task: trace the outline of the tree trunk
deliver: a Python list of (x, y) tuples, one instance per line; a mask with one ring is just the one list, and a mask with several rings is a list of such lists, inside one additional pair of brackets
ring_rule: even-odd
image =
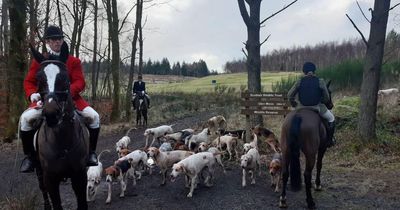
[(1, 31), (1, 35), (2, 39), (1, 46), (2, 53), (0, 54), (4, 55), (8, 53), (9, 51), (9, 38), (8, 21), (9, 17), (8, 16), (9, 4), (9, 0), (3, 0), (2, 7), (2, 12)]
[[(49, 21), (50, 11), (50, 0), (47, 0), (46, 3), (46, 7), (45, 20), (44, 18), (45, 22), (44, 29), (46, 29), (47, 28), (49, 24), (48, 19)], [(45, 39), (43, 39), (42, 52), (46, 52), (47, 50), (46, 46)]]
[[(140, 22), (139, 27), (139, 62), (138, 67), (139, 65), (138, 74), (140, 74), (140, 76), (143, 72), (143, 36), (142, 25)], [(142, 4), (143, 4), (143, 0), (142, 0)]]
[(107, 12), (109, 27), (109, 32), (111, 41), (112, 51), (112, 59), (111, 68), (113, 83), (113, 103), (110, 121), (114, 122), (119, 119), (120, 115), (119, 103), (120, 86), (119, 82), (120, 60), (119, 48), (118, 25), (119, 21), (118, 19), (117, 4), (116, 0), (111, 0), (107, 0)]
[(363, 78), (360, 96), (361, 100), (359, 116), (358, 131), (363, 140), (368, 141), (376, 139), (376, 126), (377, 96), (378, 88), (379, 90), (380, 75), (384, 50), (389, 9), (390, 7), (390, 0), (375, 0), (374, 7), (372, 14), (370, 33), (366, 54), (365, 64), (364, 65)]
[(94, 11), (93, 9), (94, 17), (94, 32), (93, 49), (92, 68), (92, 73), (91, 77), (92, 83), (92, 101), (96, 99), (97, 84), (96, 80), (97, 76), (96, 66), (97, 68), (97, 30), (98, 32), (97, 23), (98, 5), (98, 1), (96, 0), (94, 0)]
[(35, 0), (29, 0), (29, 14), (30, 18), (29, 25), (29, 42), (36, 47), (35, 45), (35, 41), (37, 28), (38, 23), (37, 18), (37, 14), (35, 6)]
[[(248, 91), (252, 93), (257, 93), (261, 92), (261, 78), (260, 74), (261, 70), (260, 47), (260, 10), (261, 0), (247, 0), (248, 6), (249, 4), (250, 16), (247, 11), (244, 0), (238, 0), (239, 8), (243, 19), (246, 25), (248, 38), (246, 43), (247, 57), (246, 65), (248, 74)], [(259, 124), (261, 125), (263, 124), (263, 120), (261, 115), (250, 115), (246, 116), (247, 126), (247, 130)]]
[(81, 8), (78, 25), (77, 37), (77, 41), (75, 47), (75, 53), (76, 57), (79, 57), (79, 51), (81, 42), (81, 38), (84, 25), (85, 20), (85, 16), (87, 7), (87, 0), (82, 0), (81, 6), (80, 6)]
[(126, 120), (129, 121), (131, 116), (131, 102), (132, 86), (134, 74), (135, 62), (136, 53), (137, 49), (136, 44), (137, 46), (138, 32), (139, 28), (141, 24), (142, 15), (143, 1), (144, 0), (137, 0), (136, 17), (136, 21), (134, 30), (134, 34), (132, 42), (131, 62), (130, 64), (129, 75), (128, 86), (126, 96), (125, 106), (126, 116)]
[(7, 126), (6, 131), (6, 136), (10, 137), (15, 135), (17, 130), (18, 123), (19, 117), (23, 110), (26, 105), (24, 98), (23, 81), (25, 73), (27, 69), (26, 53), (26, 42), (25, 44), (27, 30), (26, 21), (27, 6), (25, 0), (14, 0), (10, 2), (9, 6), (10, 22), (10, 30), (11, 34), (10, 39), (10, 47), (8, 63), (8, 86), (13, 88), (8, 88), (9, 92), (8, 97), (9, 95), (9, 117)]

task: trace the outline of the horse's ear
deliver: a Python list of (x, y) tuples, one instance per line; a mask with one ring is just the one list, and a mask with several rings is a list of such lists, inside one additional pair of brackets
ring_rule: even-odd
[(328, 80), (327, 85), (326, 83), (327, 88), (329, 88), (331, 83), (331, 80)]
[(34, 48), (32, 44), (28, 44), (30, 45), (30, 49), (33, 57), (38, 63), (42, 63), (45, 59), (45, 57), (39, 52)]
[(69, 50), (68, 46), (66, 42), (63, 42), (62, 47), (61, 45), (60, 60), (61, 62), (66, 63), (67, 60), (69, 55)]

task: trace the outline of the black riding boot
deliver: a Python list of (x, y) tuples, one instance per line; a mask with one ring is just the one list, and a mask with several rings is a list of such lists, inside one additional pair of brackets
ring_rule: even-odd
[(96, 129), (88, 128), (89, 132), (89, 138), (90, 142), (89, 143), (89, 155), (87, 163), (87, 166), (96, 166), (98, 165), (97, 154), (95, 153), (97, 144), (98, 136), (99, 136), (100, 128), (94, 128)]
[(36, 131), (37, 130), (33, 130), (31, 131), (20, 131), (20, 135), (23, 147), (23, 151), (26, 156), (23, 160), (20, 166), (20, 173), (30, 173), (34, 172), (34, 171), (36, 160), (33, 142), (34, 135)]
[(335, 121), (331, 122), (328, 122), (327, 133), (327, 138), (328, 142), (327, 143), (327, 147), (331, 147), (335, 145), (336, 141), (334, 137), (335, 127)]
[(150, 108), (150, 100), (147, 96), (148, 108)]

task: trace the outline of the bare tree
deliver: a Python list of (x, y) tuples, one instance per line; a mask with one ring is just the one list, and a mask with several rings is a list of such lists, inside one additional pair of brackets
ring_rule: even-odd
[(92, 81), (92, 100), (96, 100), (97, 82), (96, 80), (97, 76), (97, 63), (96, 65), (97, 59), (97, 31), (98, 33), (97, 24), (98, 6), (98, 1), (96, 0), (94, 0), (93, 10), (94, 16), (94, 32), (93, 49), (92, 68), (92, 73), (91, 77)]
[(126, 96), (125, 106), (126, 116), (127, 121), (131, 120), (130, 119), (131, 114), (130, 110), (131, 106), (131, 98), (132, 86), (134, 74), (135, 62), (137, 47), (136, 48), (138, 37), (138, 32), (141, 25), (142, 16), (143, 8), (143, 0), (137, 0), (136, 7), (136, 22), (134, 28), (134, 34), (132, 42), (131, 62), (130, 65), (129, 73), (128, 86)]
[[(269, 36), (260, 44), (260, 26), (264, 24), (266, 21), (285, 9), (296, 2), (297, 0), (294, 1), (277, 12), (266, 18), (262, 21), (260, 21), (260, 12), (261, 0), (238, 0), (238, 4), (242, 18), (247, 28), (247, 34), (248, 38), (245, 44), (245, 46), (247, 53), (242, 49), (247, 59), (246, 64), (248, 75), (248, 91), (257, 93), (261, 92), (261, 79), (260, 75), (261, 68), (260, 49), (262, 44), (266, 42)], [(252, 116), (251, 120), (250, 116), (246, 117), (247, 123), (247, 129), (258, 124), (263, 124), (262, 115)], [(247, 10), (245, 2), (246, 2), (249, 8), (249, 13)]]
[(9, 17), (8, 16), (8, 12), (9, 0), (3, 0), (2, 3), (2, 15), (1, 19), (0, 36), (1, 40), (0, 41), (0, 54), (3, 55), (8, 53), (9, 47), (9, 38), (8, 33), (9, 35), (8, 25), (8, 21)]
[(9, 117), (7, 126), (6, 131), (6, 136), (14, 136), (17, 130), (19, 116), (22, 112), (26, 104), (24, 98), (24, 93), (22, 84), (27, 67), (26, 53), (26, 42), (23, 40), (26, 40), (26, 31), (27, 33), (26, 21), (27, 5), (25, 0), (14, 0), (9, 2), (10, 28), (10, 47), (8, 63), (8, 88), (9, 92), (8, 94), (9, 100), (8, 98)]
[(35, 33), (37, 30), (38, 22), (37, 17), (36, 4), (35, 0), (29, 0), (29, 15), (30, 19), (29, 24), (29, 41), (31, 44), (35, 44), (35, 40), (36, 36)]
[(115, 121), (119, 119), (120, 115), (119, 104), (120, 104), (119, 100), (120, 88), (119, 80), (120, 81), (119, 75), (120, 69), (120, 57), (118, 25), (119, 25), (118, 15), (117, 8), (117, 0), (106, 0), (106, 6), (108, 21), (109, 32), (109, 36), (111, 40), (112, 52), (111, 67), (111, 71), (113, 79), (113, 103), (111, 115), (110, 120)]
[(358, 127), (358, 131), (361, 137), (366, 141), (370, 141), (376, 139), (376, 127), (377, 95), (379, 87), (381, 69), (384, 52), (387, 24), (389, 12), (392, 8), (390, 8), (390, 0), (375, 0), (374, 7), (371, 13), (372, 14), (369, 39), (367, 43), (367, 50), (366, 52), (362, 83), (360, 96), (361, 100)]

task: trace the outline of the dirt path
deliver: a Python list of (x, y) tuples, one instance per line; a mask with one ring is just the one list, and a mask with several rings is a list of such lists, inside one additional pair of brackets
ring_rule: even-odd
[[(214, 187), (209, 188), (200, 183), (194, 193), (193, 198), (187, 198), (188, 189), (184, 188), (184, 180), (182, 176), (174, 183), (167, 182), (166, 186), (159, 186), (161, 179), (157, 171), (151, 175), (144, 175), (135, 188), (129, 181), (125, 198), (119, 198), (119, 184), (115, 183), (113, 187), (112, 203), (108, 205), (104, 204), (107, 194), (107, 188), (103, 179), (95, 202), (89, 203), (89, 209), (277, 209), (279, 194), (274, 192), (270, 187), (269, 176), (264, 165), (261, 176), (256, 176), (256, 185), (241, 188), (241, 170), (238, 162), (225, 162), (228, 168), (226, 176), (218, 167), (215, 175)], [(383, 164), (384, 166), (372, 169), (357, 167), (351, 164), (345, 165), (335, 163), (328, 153), (328, 157), (324, 161), (324, 166), (322, 174), (322, 183), (325, 190), (313, 193), (318, 209), (400, 209), (400, 191), (398, 178), (399, 172), (399, 160)], [(20, 144), (18, 150), (15, 144), (13, 145), (2, 145), (0, 156), (0, 190), (2, 209), (10, 209), (11, 202), (25, 202), (29, 205), (40, 206), (42, 202), (35, 175), (31, 174), (18, 174), (17, 169), (22, 156)], [(171, 122), (176, 130), (193, 127), (217, 113), (203, 113), (195, 117), (189, 117)], [(306, 209), (304, 189), (299, 193), (288, 192), (288, 204), (290, 209)], [(65, 209), (75, 209), (75, 200), (71, 187), (68, 183), (61, 186), (63, 205)], [(123, 134), (123, 133), (103, 137), (99, 140), (98, 151), (105, 149), (114, 150), (114, 144)], [(143, 129), (139, 129), (131, 133), (131, 148), (144, 147)], [(117, 157), (113, 152), (109, 154), (105, 153), (102, 158), (103, 166), (110, 166)], [(17, 154), (17, 161), (15, 166), (15, 158)], [(19, 153), (15, 153), (17, 149)], [(38, 207), (34, 209), (42, 209)]]

